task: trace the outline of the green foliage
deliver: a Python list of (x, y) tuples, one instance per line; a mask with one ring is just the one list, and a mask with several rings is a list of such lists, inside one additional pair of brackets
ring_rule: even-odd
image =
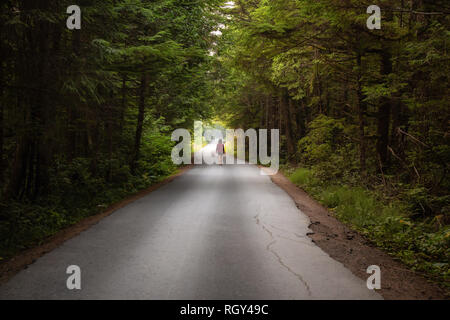
[(7, 258), (23, 249), (34, 245), (61, 229), (100, 211), (108, 205), (149, 186), (172, 174), (176, 169), (171, 160), (171, 131), (180, 127), (191, 128), (194, 121), (211, 117), (212, 80), (208, 71), (215, 59), (208, 55), (215, 39), (211, 34), (223, 18), (216, 13), (223, 1), (216, 0), (196, 1), (159, 0), (155, 1), (131, 0), (101, 0), (85, 1), (79, 4), (82, 9), (82, 30), (70, 30), (66, 28), (66, 9), (71, 3), (65, 0), (51, 1), (30, 1), (14, 0), (0, 5), (0, 257)]
[[(382, 0), (378, 5), (382, 8), (382, 29), (370, 31), (366, 26), (368, 4), (360, 0), (343, 1), (325, 0), (275, 0), (271, 1), (237, 1), (232, 9), (224, 10), (230, 19), (217, 46), (217, 62), (212, 66), (216, 81), (214, 104), (217, 114), (224, 118), (230, 127), (280, 129), (280, 163), (299, 164), (303, 168), (289, 172), (290, 178), (336, 211), (339, 218), (366, 232), (368, 237), (416, 268), (448, 277), (448, 243), (443, 235), (450, 222), (450, 181), (448, 165), (450, 161), (448, 125), (450, 106), (449, 55), (448, 51), (450, 16), (445, 13), (446, 3), (442, 1), (411, 2)], [(435, 248), (432, 255), (426, 247)]]
[(342, 177), (345, 172), (351, 172), (356, 166), (356, 156), (355, 151), (349, 142), (349, 137), (353, 136), (356, 128), (350, 125), (346, 125), (344, 119), (334, 119), (321, 114), (309, 124), (309, 133), (303, 138), (299, 140), (297, 150), (297, 157), (301, 163), (313, 166), (317, 176), (320, 176), (321, 179), (330, 180), (338, 177)]
[[(101, 0), (84, 1), (82, 31), (70, 31), (65, 28), (65, 10), (70, 1), (30, 1), (14, 0), (0, 3), (0, 191), (3, 200), (0, 209), (0, 252), (22, 248), (94, 212), (98, 208), (160, 180), (175, 169), (169, 159), (172, 144), (169, 133), (176, 127), (191, 128), (194, 121), (215, 117), (232, 128), (281, 128), (281, 163), (300, 163), (303, 168), (293, 173), (292, 179), (336, 211), (340, 218), (358, 228), (374, 241), (396, 254), (411, 266), (448, 276), (448, 230), (450, 201), (448, 165), (450, 158), (448, 123), (450, 106), (449, 15), (444, 13), (445, 1), (420, 1), (380, 0), (378, 5), (383, 8), (382, 30), (366, 30), (367, 2), (360, 0), (278, 0), (234, 1), (232, 8), (222, 6), (226, 1), (155, 0)], [(221, 36), (213, 35), (220, 22), (224, 24)]]
[(305, 168), (299, 168), (293, 172), (289, 177), (292, 182), (298, 185), (303, 186), (308, 186), (310, 187), (315, 186), (318, 184), (318, 180), (313, 175), (312, 171)]
[(450, 245), (450, 229), (447, 225), (436, 228), (432, 223), (417, 222), (408, 218), (408, 210), (409, 206), (407, 202), (385, 199), (372, 191), (359, 187), (352, 187), (344, 185), (333, 184), (317, 178), (317, 172), (306, 168), (299, 168), (295, 169), (285, 168), (284, 170), (291, 180), (300, 186), (336, 214), (338, 218), (362, 233), (365, 237), (395, 256), (415, 270), (430, 274), (437, 280), (442, 280), (443, 285), (450, 285), (450, 253), (448, 249)]

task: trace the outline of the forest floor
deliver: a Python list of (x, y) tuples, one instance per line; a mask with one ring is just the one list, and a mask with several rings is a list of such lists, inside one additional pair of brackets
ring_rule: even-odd
[(365, 280), (370, 276), (366, 272), (368, 266), (373, 265), (379, 266), (381, 270), (381, 283), (382, 289), (378, 292), (386, 299), (421, 299), (447, 299), (446, 292), (436, 284), (429, 281), (424, 276), (409, 269), (403, 264), (372, 244), (361, 235), (337, 219), (333, 214), (304, 191), (279, 172), (272, 177), (272, 181), (290, 195), (299, 209), (311, 219), (310, 229), (314, 231), (309, 236), (317, 245), (334, 259), (340, 262), (357, 276)]

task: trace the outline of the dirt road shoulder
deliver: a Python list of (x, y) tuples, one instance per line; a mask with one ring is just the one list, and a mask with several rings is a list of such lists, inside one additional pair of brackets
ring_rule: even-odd
[(310, 229), (314, 232), (308, 236), (324, 251), (334, 259), (340, 262), (357, 276), (365, 280), (370, 276), (366, 271), (368, 266), (373, 265), (379, 266), (381, 270), (381, 281), (382, 289), (378, 292), (386, 299), (418, 299), (422, 300), (435, 299), (446, 299), (445, 292), (437, 285), (429, 282), (425, 277), (412, 271), (378, 248), (374, 246), (358, 233), (336, 219), (331, 212), (309, 196), (306, 192), (299, 188), (281, 173), (271, 176), (273, 182), (288, 193), (294, 201), (299, 209), (309, 217), (311, 221)]

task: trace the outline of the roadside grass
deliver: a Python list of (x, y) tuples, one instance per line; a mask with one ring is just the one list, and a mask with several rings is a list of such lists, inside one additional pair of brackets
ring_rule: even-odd
[(370, 241), (407, 265), (413, 270), (423, 273), (450, 291), (450, 226), (437, 226), (427, 221), (414, 220), (408, 217), (408, 204), (399, 200), (387, 199), (382, 194), (361, 187), (342, 184), (337, 181), (322, 181), (316, 177), (314, 170), (306, 168), (295, 168), (285, 167), (281, 170), (291, 181), (299, 186), (324, 205), (334, 212), (337, 218), (362, 234)]

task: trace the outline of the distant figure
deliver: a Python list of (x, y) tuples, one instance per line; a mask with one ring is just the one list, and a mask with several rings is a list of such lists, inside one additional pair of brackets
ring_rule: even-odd
[(223, 163), (223, 156), (225, 152), (224, 145), (222, 139), (220, 139), (218, 143), (216, 148), (216, 152), (218, 155), (219, 164), (222, 165)]

